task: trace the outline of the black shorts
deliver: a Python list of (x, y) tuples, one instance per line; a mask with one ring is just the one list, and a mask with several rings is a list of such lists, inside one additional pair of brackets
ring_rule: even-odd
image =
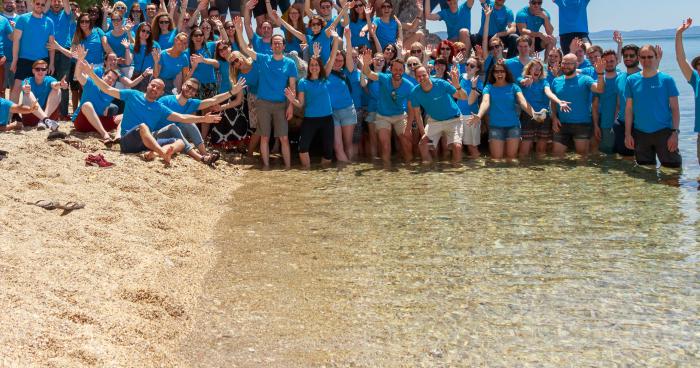
[[(233, 13), (241, 13), (241, 0), (215, 0), (215, 6), (219, 11), (220, 15), (225, 16), (228, 12)], [(264, 1), (262, 6), (265, 7)]]
[[(15, 80), (23, 81), (25, 79), (33, 76), (32, 69), (33, 63), (37, 60), (32, 60), (20, 58), (17, 61), (15, 76)], [(46, 60), (48, 64), (48, 59), (43, 59)]]
[(523, 141), (539, 141), (541, 140), (548, 141), (552, 139), (552, 129), (551, 118), (548, 112), (545, 122), (538, 122), (531, 117), (526, 112), (521, 112), (520, 118), (521, 126), (521, 137)]
[(559, 143), (567, 146), (571, 146), (575, 140), (590, 140), (592, 134), (593, 126), (589, 121), (588, 123), (561, 123), (561, 128), (560, 126), (559, 132), (554, 132), (552, 138), (553, 142)]
[(540, 38), (535, 38), (534, 41), (534, 47), (536, 52), (539, 52), (544, 50), (544, 48), (542, 45), (542, 39)]
[(645, 133), (637, 130), (633, 130), (633, 136), (635, 143), (635, 159), (638, 165), (656, 165), (656, 158), (658, 158), (662, 166), (676, 168), (681, 166), (682, 160), (678, 150), (674, 152), (668, 151), (667, 142), (672, 133), (671, 129), (666, 128), (656, 132), (650, 133)]
[(584, 43), (591, 43), (588, 32), (571, 32), (573, 33), (560, 34), (560, 43), (562, 51), (564, 55), (568, 54), (570, 51), (570, 47), (569, 47), (571, 43), (574, 38), (581, 38)]

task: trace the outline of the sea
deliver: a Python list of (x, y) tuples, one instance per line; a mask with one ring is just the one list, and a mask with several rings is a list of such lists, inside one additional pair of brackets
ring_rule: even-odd
[[(680, 90), (682, 170), (638, 167), (631, 161), (613, 157), (547, 159), (507, 163), (482, 158), (465, 162), (464, 167), (408, 165), (385, 171), (368, 162), (338, 168), (262, 172), (250, 169), (230, 200), (211, 244), (220, 255), (202, 287), (199, 310), (192, 314), (192, 331), (180, 347), (190, 366), (297, 367), (700, 367), (700, 224), (699, 175), (692, 94), (675, 61), (673, 39), (627, 40), (628, 44), (660, 44), (664, 51), (661, 70), (673, 76)], [(685, 40), (688, 58), (700, 54), (700, 37)], [(604, 49), (615, 47), (612, 40), (599, 40)]]

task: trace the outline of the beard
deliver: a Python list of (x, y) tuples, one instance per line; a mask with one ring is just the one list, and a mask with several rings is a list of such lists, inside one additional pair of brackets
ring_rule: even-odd
[(576, 69), (574, 68), (566, 70), (562, 70), (562, 71), (565, 76), (570, 76), (575, 74), (576, 73)]
[(639, 66), (639, 60), (635, 60), (635, 61), (628, 65), (628, 63), (624, 63), (627, 68), (635, 68)]

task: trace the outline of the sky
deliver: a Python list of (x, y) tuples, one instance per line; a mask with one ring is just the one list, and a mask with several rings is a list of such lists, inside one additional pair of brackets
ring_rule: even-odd
[[(670, 0), (668, 4), (673, 6), (664, 6), (665, 1), (651, 0), (591, 0), (588, 9), (589, 32), (593, 32), (613, 29), (628, 31), (641, 29), (652, 30), (676, 28), (681, 24), (682, 20), (691, 17), (695, 17), (696, 25), (700, 25), (700, 0)], [(543, 0), (543, 8), (549, 12), (552, 17), (551, 21), (555, 28), (555, 34), (558, 34), (558, 7), (550, 0)], [(506, 6), (512, 9), (514, 13), (528, 5), (529, 0), (506, 0)], [(480, 26), (480, 11), (478, 7), (479, 0), (475, 0), (475, 4), (472, 10), (472, 28), (478, 30)], [(432, 31), (445, 31), (444, 22), (428, 21), (428, 29)], [(466, 0), (459, 0), (460, 4)]]

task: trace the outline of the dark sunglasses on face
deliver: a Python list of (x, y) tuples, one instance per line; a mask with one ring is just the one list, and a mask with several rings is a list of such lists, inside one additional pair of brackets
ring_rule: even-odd
[(191, 37), (202, 37), (205, 35), (202, 33), (196, 33), (191, 35), (193, 36)]
[(159, 24), (170, 24), (170, 21), (168, 20), (161, 20), (160, 19)]
[(637, 55), (635, 54), (625, 54), (624, 53), (623, 58), (628, 59), (632, 59), (637, 57)]
[(91, 21), (89, 20), (82, 20), (78, 23), (83, 24), (90, 24)]
[(451, 51), (451, 48), (447, 47), (441, 47), (440, 50), (443, 51)]
[(151, 34), (151, 31), (147, 29), (142, 29), (140, 32), (142, 33)]
[(416, 50), (411, 50), (410, 53), (413, 54), (417, 54), (422, 53), (422, 50), (418, 49)]
[(470, 64), (472, 63), (466, 65), (470, 68), (475, 68), (478, 66), (475, 64)]
[(411, 68), (412, 68), (416, 67), (420, 65), (419, 63), (410, 63), (407, 65)]
[(648, 56), (639, 56), (639, 59), (646, 60), (652, 59), (655, 57), (650, 55)]
[(530, 4), (535, 5), (542, 5), (542, 1), (531, 1)]
[(223, 27), (227, 30), (231, 29), (235, 29), (235, 26), (231, 25), (230, 25)]
[(38, 68), (34, 68), (34, 70), (39, 72), (43, 72), (47, 71), (48, 68), (44, 68), (36, 67)]

